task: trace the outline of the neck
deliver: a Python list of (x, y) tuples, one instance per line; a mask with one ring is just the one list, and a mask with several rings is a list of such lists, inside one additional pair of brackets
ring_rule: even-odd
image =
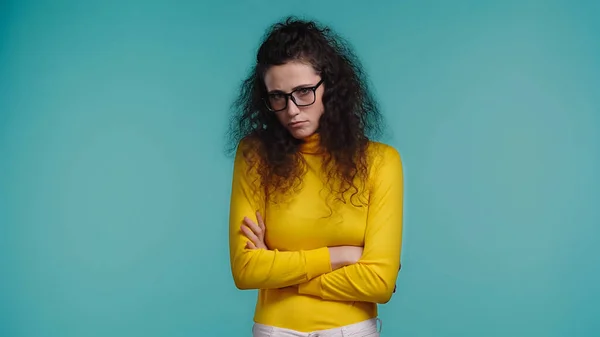
[(303, 142), (300, 146), (300, 152), (305, 153), (313, 154), (317, 153), (321, 150), (320, 145), (320, 137), (318, 133), (315, 133), (303, 139)]

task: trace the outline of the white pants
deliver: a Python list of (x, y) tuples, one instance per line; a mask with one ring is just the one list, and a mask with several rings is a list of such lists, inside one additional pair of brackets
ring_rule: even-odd
[[(382, 324), (380, 318), (374, 318), (365, 321), (337, 328), (310, 332), (302, 332), (255, 323), (252, 330), (253, 332), (253, 337), (351, 337), (379, 337)], [(378, 330), (378, 322), (381, 324)]]

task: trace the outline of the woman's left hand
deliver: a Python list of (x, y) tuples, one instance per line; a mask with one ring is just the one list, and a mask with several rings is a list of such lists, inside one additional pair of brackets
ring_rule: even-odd
[[(247, 242), (246, 247), (248, 249), (264, 249), (268, 250), (268, 247), (266, 246), (264, 237), (265, 237), (266, 228), (262, 217), (258, 211), (256, 214), (258, 224), (254, 223), (252, 220), (247, 217), (244, 218), (244, 222), (245, 224), (241, 226), (241, 230), (250, 241)], [(279, 288), (279, 290), (292, 289), (296, 289), (298, 288), (297, 284), (285, 287)]]
[(247, 217), (244, 218), (244, 223), (241, 227), (242, 231), (249, 240), (246, 245), (246, 248), (251, 249), (268, 249), (265, 243), (265, 236), (266, 228), (263, 220), (259, 212), (256, 213), (257, 218), (258, 224), (257, 224)]

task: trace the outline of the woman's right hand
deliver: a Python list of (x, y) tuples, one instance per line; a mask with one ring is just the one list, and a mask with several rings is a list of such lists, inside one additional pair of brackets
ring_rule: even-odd
[(345, 266), (353, 264), (358, 262), (362, 256), (363, 251), (363, 247), (351, 246), (340, 246), (336, 247), (328, 247), (329, 251), (332, 270), (335, 270)]

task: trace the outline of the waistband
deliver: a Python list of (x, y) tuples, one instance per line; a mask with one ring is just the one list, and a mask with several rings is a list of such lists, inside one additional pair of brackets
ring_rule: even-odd
[(380, 333), (382, 329), (382, 321), (378, 318), (373, 318), (364, 321), (336, 328), (307, 332), (303, 332), (256, 323), (254, 325), (252, 329), (253, 337), (340, 337), (353, 336), (357, 337), (364, 336), (371, 336), (375, 337), (374, 333)]

